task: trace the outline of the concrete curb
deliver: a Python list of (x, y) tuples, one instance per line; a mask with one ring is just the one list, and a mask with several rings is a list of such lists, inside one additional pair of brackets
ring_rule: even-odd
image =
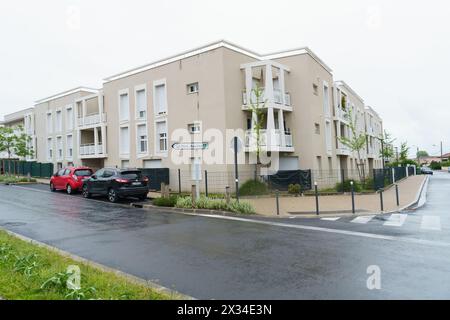
[(197, 300), (192, 297), (178, 292), (155, 283), (112, 268), (106, 266), (92, 261), (78, 256), (52, 246), (5, 229), (0, 227), (0, 230), (5, 231), (7, 234), (31, 244), (47, 249), (56, 253), (64, 257), (69, 258), (75, 261), (97, 269), (101, 271), (108, 272), (112, 273), (129, 281), (133, 283), (145, 286), (150, 288), (156, 291), (170, 296), (172, 300)]
[[(380, 213), (381, 214), (389, 214), (397, 212), (400, 212), (414, 208), (419, 202), (423, 191), (427, 189), (428, 186), (429, 176), (427, 176), (422, 183), (419, 189), (419, 190), (416, 194), (416, 196), (414, 200), (410, 203), (396, 210), (388, 211)], [(421, 204), (424, 205), (425, 203)], [(415, 208), (416, 209), (420, 207)]]

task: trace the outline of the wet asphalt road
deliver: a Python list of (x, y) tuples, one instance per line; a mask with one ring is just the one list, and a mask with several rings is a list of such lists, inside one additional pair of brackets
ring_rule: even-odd
[[(382, 224), (387, 218), (382, 216), (362, 225), (351, 223), (351, 218), (342, 218), (336, 221), (325, 221), (318, 219), (262, 219), (266, 224), (185, 215), (162, 211), (150, 211), (57, 193), (50, 193), (47, 187), (40, 185), (22, 187), (14, 186), (0, 186), (0, 226), (15, 232), (103, 264), (160, 284), (200, 299), (412, 299), (450, 298), (450, 196), (450, 174), (437, 174), (430, 180), (428, 202), (423, 208), (410, 212), (404, 225), (400, 227), (387, 227)], [(381, 271), (381, 290), (368, 290), (366, 284), (367, 268), (372, 265), (379, 266)], [(421, 230), (421, 218), (427, 215), (440, 216), (441, 231)], [(287, 226), (271, 225), (271, 221), (283, 223)]]

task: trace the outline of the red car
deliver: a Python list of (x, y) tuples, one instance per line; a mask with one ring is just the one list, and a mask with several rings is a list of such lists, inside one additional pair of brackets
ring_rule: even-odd
[(84, 167), (69, 167), (67, 168), (60, 169), (57, 173), (53, 175), (50, 181), (50, 188), (52, 192), (59, 190), (65, 190), (69, 194), (82, 190), (83, 183), (83, 179), (90, 178), (93, 174), (92, 168)]

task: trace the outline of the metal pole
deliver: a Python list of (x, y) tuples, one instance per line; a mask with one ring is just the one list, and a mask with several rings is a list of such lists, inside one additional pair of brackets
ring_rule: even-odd
[(280, 191), (276, 190), (276, 206), (277, 216), (281, 215), (280, 214), (279, 209), (279, 192)]
[(382, 168), (385, 169), (385, 160), (384, 145), (384, 140), (381, 140), (382, 156)]
[(236, 199), (239, 204), (239, 184), (238, 165), (238, 137), (234, 137), (234, 153), (235, 171), (235, 181), (236, 195)]
[(316, 215), (319, 215), (319, 200), (318, 189), (317, 182), (314, 182), (315, 189), (315, 193), (316, 209)]
[(381, 212), (384, 212), (384, 208), (383, 197), (383, 189), (379, 189), (380, 196)]
[(350, 182), (351, 188), (351, 192), (352, 208), (352, 213), (355, 214), (355, 206), (354, 191), (354, 182), (352, 181)]
[(443, 155), (443, 143), (441, 140), (440, 145), (440, 154), (441, 164), (443, 161), (442, 159)]
[(208, 173), (206, 169), (205, 171), (205, 194), (207, 198), (209, 194), (208, 191)]
[(398, 207), (400, 205), (399, 198), (399, 191), (398, 184), (395, 184), (396, 198), (396, 203)]
[(179, 194), (181, 194), (181, 171), (182, 170), (178, 169), (178, 182), (179, 190)]
[(344, 169), (341, 169), (341, 177), (342, 189), (342, 193), (345, 193), (344, 187), (345, 177), (345, 173)]

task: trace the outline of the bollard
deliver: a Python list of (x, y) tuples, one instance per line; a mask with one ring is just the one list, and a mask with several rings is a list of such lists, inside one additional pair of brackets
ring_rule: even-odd
[(162, 198), (166, 198), (166, 186), (164, 182), (162, 182), (161, 185), (161, 196)]
[(209, 171), (205, 170), (205, 194), (207, 198), (209, 194), (208, 191), (208, 172)]
[(380, 196), (381, 212), (384, 212), (384, 208), (383, 197), (383, 190), (381, 187), (379, 190)]
[(281, 215), (280, 214), (279, 209), (279, 192), (280, 191), (276, 190), (276, 206), (277, 216)]
[(400, 204), (399, 199), (399, 193), (398, 184), (395, 184), (396, 198), (396, 202), (398, 208)]
[(226, 188), (226, 204), (229, 205), (230, 203), (231, 194), (230, 192), (230, 188), (228, 185)]
[(178, 180), (179, 194), (181, 194), (181, 171), (182, 170), (178, 169)]
[(191, 188), (192, 205), (192, 207), (195, 207), (196, 201), (197, 199), (196, 198), (197, 194), (196, 185), (192, 185)]
[(319, 215), (319, 201), (318, 188), (316, 180), (314, 183), (315, 189), (315, 193), (316, 209), (316, 215)]
[(355, 206), (354, 191), (354, 182), (352, 181), (350, 182), (351, 188), (351, 192), (352, 208), (352, 213), (355, 214)]

